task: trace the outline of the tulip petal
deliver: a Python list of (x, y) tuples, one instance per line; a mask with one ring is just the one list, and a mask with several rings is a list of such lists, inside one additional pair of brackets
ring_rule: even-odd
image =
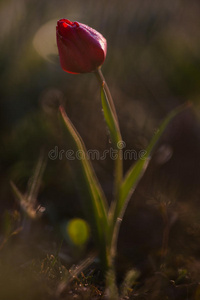
[(58, 47), (61, 66), (64, 71), (71, 73), (85, 73), (92, 72), (102, 65), (105, 59), (107, 51), (107, 44), (106, 40), (100, 33), (88, 26), (84, 24), (76, 22), (72, 22), (66, 19), (62, 19), (57, 22), (56, 32), (57, 38), (57, 45)]

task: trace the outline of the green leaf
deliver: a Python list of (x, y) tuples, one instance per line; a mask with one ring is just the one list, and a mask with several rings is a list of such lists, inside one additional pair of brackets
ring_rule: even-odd
[(60, 109), (63, 125), (67, 139), (67, 143), (68, 147), (77, 153), (77, 151), (83, 154), (81, 159), (76, 158), (71, 162), (73, 166), (73, 170), (77, 171), (75, 175), (77, 183), (77, 185), (81, 190), (81, 195), (83, 199), (83, 207), (85, 211), (88, 220), (90, 224), (93, 235), (102, 256), (105, 257), (101, 259), (106, 261), (106, 233), (108, 229), (108, 220), (107, 216), (108, 206), (106, 199), (99, 183), (89, 158), (87, 157), (87, 153), (86, 148), (83, 141), (75, 128), (68, 117), (63, 107), (61, 105)]
[(153, 137), (149, 144), (143, 157), (136, 162), (130, 169), (127, 173), (121, 186), (119, 199), (118, 204), (116, 208), (115, 215), (116, 218), (122, 215), (127, 203), (135, 189), (137, 185), (144, 173), (147, 167), (150, 160), (151, 155), (153, 151), (161, 136), (165, 130), (171, 120), (179, 113), (187, 107), (188, 107), (188, 104), (179, 107), (175, 109), (166, 117), (154, 136)]
[(139, 159), (130, 169), (127, 173), (120, 187), (119, 197), (115, 206), (112, 219), (112, 223), (110, 231), (109, 236), (112, 240), (111, 241), (111, 256), (114, 257), (116, 252), (116, 247), (119, 230), (122, 219), (129, 200), (134, 191), (143, 175), (147, 167), (150, 160), (151, 154), (164, 131), (169, 123), (176, 115), (187, 107), (188, 107), (188, 104), (179, 107), (172, 111), (165, 119), (150, 142), (142, 159)]

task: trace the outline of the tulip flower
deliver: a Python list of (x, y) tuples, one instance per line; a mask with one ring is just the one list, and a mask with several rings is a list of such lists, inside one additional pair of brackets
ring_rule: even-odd
[(96, 71), (103, 63), (105, 59), (107, 50), (107, 43), (105, 38), (98, 32), (92, 28), (84, 24), (76, 22), (72, 22), (66, 19), (62, 19), (57, 22), (56, 33), (57, 39), (57, 43), (59, 54), (61, 66), (64, 71), (77, 74), (80, 73), (84, 73)]
[[(110, 295), (110, 299), (119, 298), (117, 288), (115, 284), (115, 271), (114, 262), (117, 251), (117, 241), (121, 223), (128, 203), (133, 193), (145, 172), (153, 152), (159, 140), (169, 123), (185, 107), (179, 107), (170, 113), (161, 125), (152, 139), (143, 156), (136, 162), (132, 165), (126, 174), (124, 174), (123, 161), (123, 147), (119, 147), (124, 143), (122, 139), (118, 118), (113, 100), (108, 86), (101, 70), (101, 66), (105, 60), (107, 48), (107, 43), (105, 38), (98, 32), (86, 25), (76, 22), (72, 22), (66, 19), (62, 19), (57, 22), (56, 33), (61, 66), (66, 72), (73, 73), (83, 73), (92, 72), (97, 78), (101, 87), (101, 99), (104, 117), (107, 125), (113, 150), (115, 151), (114, 166), (113, 199), (110, 206), (102, 189), (94, 170), (90, 159), (85, 159), (87, 156), (87, 150), (83, 141), (79, 134), (67, 115), (63, 106), (60, 106), (61, 119), (66, 136), (72, 148), (76, 153), (81, 152), (83, 155), (81, 159), (74, 159), (75, 168), (78, 172), (77, 177), (77, 186), (81, 188), (81, 194), (86, 214), (98, 253), (103, 271), (107, 273), (106, 280), (106, 292)], [(79, 227), (74, 221), (71, 228), (68, 226), (67, 231), (68, 235), (76, 246), (84, 246), (77, 235), (83, 235), (84, 221)], [(135, 271), (130, 271), (125, 278), (125, 283), (129, 277), (135, 275)], [(89, 262), (93, 261), (90, 257)]]

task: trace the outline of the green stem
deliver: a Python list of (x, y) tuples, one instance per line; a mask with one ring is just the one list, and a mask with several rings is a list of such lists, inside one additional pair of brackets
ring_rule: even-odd
[(114, 103), (108, 86), (102, 73), (101, 68), (98, 68), (95, 74), (102, 87), (105, 97), (102, 103), (104, 107), (103, 110), (105, 118), (107, 122), (108, 127), (111, 126), (110, 129), (111, 140), (113, 144), (113, 146), (117, 153), (115, 161), (114, 180), (114, 199), (111, 204), (109, 211), (109, 231), (107, 235), (108, 255), (108, 263), (110, 268), (112, 268), (115, 255), (116, 251), (118, 231), (119, 225), (116, 226), (116, 223), (120, 223), (120, 222), (116, 213), (117, 208), (119, 204), (120, 198), (120, 190), (123, 178), (123, 158), (122, 141), (118, 119)]
[[(108, 103), (112, 112), (114, 120), (115, 120), (116, 127), (118, 134), (118, 143), (122, 141), (119, 124), (113, 99), (110, 92), (109, 88), (102, 73), (101, 68), (98, 68), (95, 73), (95, 74), (103, 89), (108, 101)], [(117, 157), (115, 160), (115, 181), (114, 185), (115, 193), (114, 192), (115, 198), (118, 198), (119, 190), (123, 177), (123, 167), (122, 150), (119, 146), (119, 143), (118, 145), (114, 145), (115, 150), (117, 150)]]
[(101, 67), (99, 67), (96, 71), (95, 73), (97, 77), (98, 80), (103, 87), (107, 96), (110, 106), (117, 122), (118, 128), (119, 130), (119, 124), (117, 115), (113, 99), (110, 92), (109, 88), (106, 82), (102, 72), (101, 69)]

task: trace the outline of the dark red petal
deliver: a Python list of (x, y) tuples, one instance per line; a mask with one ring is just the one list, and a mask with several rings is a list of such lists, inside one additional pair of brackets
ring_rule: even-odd
[(68, 72), (75, 73), (84, 73), (91, 72), (95, 70), (102, 65), (105, 59), (106, 55), (107, 48), (107, 44), (106, 40), (100, 33), (86, 25), (76, 22), (72, 22), (66, 19), (62, 19), (57, 22), (56, 34), (57, 32), (57, 41), (60, 59), (61, 65), (64, 70)]

